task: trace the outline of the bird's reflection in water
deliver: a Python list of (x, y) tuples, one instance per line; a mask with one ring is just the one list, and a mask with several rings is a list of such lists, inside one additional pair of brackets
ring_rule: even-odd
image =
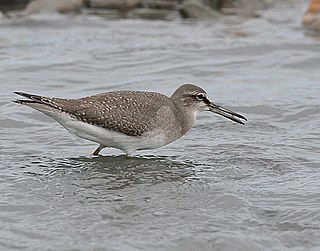
[[(168, 182), (184, 182), (194, 175), (192, 167), (193, 163), (186, 163), (182, 161), (174, 160), (174, 158), (153, 156), (133, 157), (128, 157), (126, 155), (113, 157), (109, 156), (68, 158), (54, 159), (46, 157), (38, 158), (34, 157), (33, 161), (29, 161), (30, 165), (23, 169), (24, 173), (31, 175), (41, 181), (42, 185), (47, 184), (47, 188), (55, 190), (64, 191), (64, 195), (69, 190), (76, 194), (91, 200), (115, 199), (116, 191), (134, 188), (139, 189), (142, 187)], [(60, 193), (57, 191), (51, 191), (54, 193)]]

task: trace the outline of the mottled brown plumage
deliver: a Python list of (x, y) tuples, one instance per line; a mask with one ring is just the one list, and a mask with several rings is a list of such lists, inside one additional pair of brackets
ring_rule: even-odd
[[(196, 114), (201, 111), (206, 110), (211, 110), (231, 119), (239, 123), (244, 123), (239, 119), (246, 119), (240, 115), (215, 105), (209, 100), (206, 92), (199, 87), (191, 84), (186, 84), (179, 87), (170, 98), (162, 94), (154, 92), (132, 91), (116, 91), (104, 93), (78, 99), (67, 99), (46, 97), (19, 92), (15, 93), (25, 97), (29, 100), (18, 100), (13, 102), (26, 105), (43, 112), (56, 120), (71, 132), (79, 136), (99, 143), (100, 145), (94, 154), (98, 154), (101, 149), (107, 146), (115, 147), (130, 153), (136, 150), (154, 148), (167, 144), (179, 138), (192, 128), (195, 122)], [(104, 137), (103, 132), (99, 131), (104, 128), (106, 133), (115, 132), (115, 134)], [(85, 124), (90, 125), (95, 127), (85, 126)], [(144, 140), (147, 142), (138, 142)], [(79, 122), (83, 122), (82, 126)]]

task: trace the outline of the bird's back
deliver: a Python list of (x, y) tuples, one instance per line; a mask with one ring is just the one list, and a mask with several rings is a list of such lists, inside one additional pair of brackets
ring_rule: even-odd
[(96, 95), (74, 100), (70, 100), (70, 105), (66, 101), (64, 106), (67, 108), (67, 112), (73, 115), (84, 122), (97, 125), (101, 127), (106, 128), (120, 132), (130, 136), (141, 136), (146, 132), (153, 129), (153, 127), (156, 122), (157, 114), (160, 109), (165, 106), (173, 106), (172, 100), (166, 96), (159, 93), (151, 92), (129, 91), (116, 91)]
[[(129, 136), (141, 136), (145, 133), (152, 131), (155, 127), (159, 128), (167, 126), (161, 122), (164, 115), (172, 121), (176, 121), (177, 111), (174, 103), (170, 98), (162, 94), (154, 92), (132, 91), (116, 91), (112, 92), (103, 93), (78, 99), (70, 99), (54, 98), (32, 95), (32, 100), (35, 100), (36, 104), (25, 104), (32, 107), (36, 105), (37, 109), (41, 111), (41, 105), (45, 109), (53, 109), (59, 112), (65, 113), (74, 118), (83, 122), (103, 128), (120, 132)], [(46, 114), (50, 116), (47, 112)]]

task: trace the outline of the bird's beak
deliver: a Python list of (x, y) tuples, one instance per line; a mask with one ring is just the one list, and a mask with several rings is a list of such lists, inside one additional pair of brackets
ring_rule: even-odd
[(216, 113), (233, 121), (244, 125), (244, 124), (243, 120), (247, 121), (247, 119), (243, 116), (227, 109), (220, 106), (213, 104), (215, 103), (210, 102), (208, 105), (209, 109), (209, 111)]

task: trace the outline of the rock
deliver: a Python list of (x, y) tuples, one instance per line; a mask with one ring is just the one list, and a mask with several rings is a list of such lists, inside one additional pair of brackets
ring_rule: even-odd
[(0, 0), (0, 10), (6, 13), (6, 12), (11, 11), (20, 10), (24, 9), (29, 2), (31, 0)]
[(62, 13), (71, 12), (79, 12), (83, 5), (83, 0), (49, 0), (51, 1), (43, 0), (34, 0), (29, 3), (24, 11), (24, 14), (28, 15), (39, 12), (46, 11), (57, 11)]
[(0, 9), (0, 19), (11, 18), (11, 16), (6, 12)]
[(177, 9), (177, 5), (176, 1), (156, 0), (142, 0), (141, 5), (143, 7), (147, 7), (151, 9), (160, 9), (169, 10), (173, 10)]
[(222, 0), (220, 6), (224, 14), (232, 15), (234, 14), (246, 17), (259, 17), (259, 11), (267, 8), (271, 6), (274, 2), (274, 0)]
[(133, 18), (152, 19), (159, 19), (163, 20), (166, 19), (170, 19), (167, 17), (176, 15), (176, 12), (171, 10), (156, 9), (146, 8), (138, 8), (132, 10), (127, 13), (127, 17), (129, 18)]
[(311, 0), (309, 4), (309, 6), (303, 18), (303, 24), (307, 27), (315, 30), (320, 31), (320, 0)]
[(182, 17), (185, 18), (204, 19), (209, 19), (218, 18), (222, 15), (216, 11), (212, 9), (208, 6), (203, 4), (202, 0), (189, 0), (184, 2), (183, 6), (181, 7), (179, 11)]
[(74, 12), (79, 12), (83, 6), (83, 0), (71, 0), (67, 1), (62, 1), (65, 3), (63, 3), (58, 6), (57, 7), (57, 11), (61, 13)]
[(217, 10), (221, 9), (221, 8), (225, 1), (226, 2), (228, 1), (224, 0), (226, 1), (220, 0), (203, 0), (203, 3), (209, 6), (213, 9)]
[(119, 10), (124, 11), (136, 8), (140, 3), (141, 5), (141, 0), (87, 0), (86, 3), (87, 6), (91, 8), (98, 8), (115, 9)]

